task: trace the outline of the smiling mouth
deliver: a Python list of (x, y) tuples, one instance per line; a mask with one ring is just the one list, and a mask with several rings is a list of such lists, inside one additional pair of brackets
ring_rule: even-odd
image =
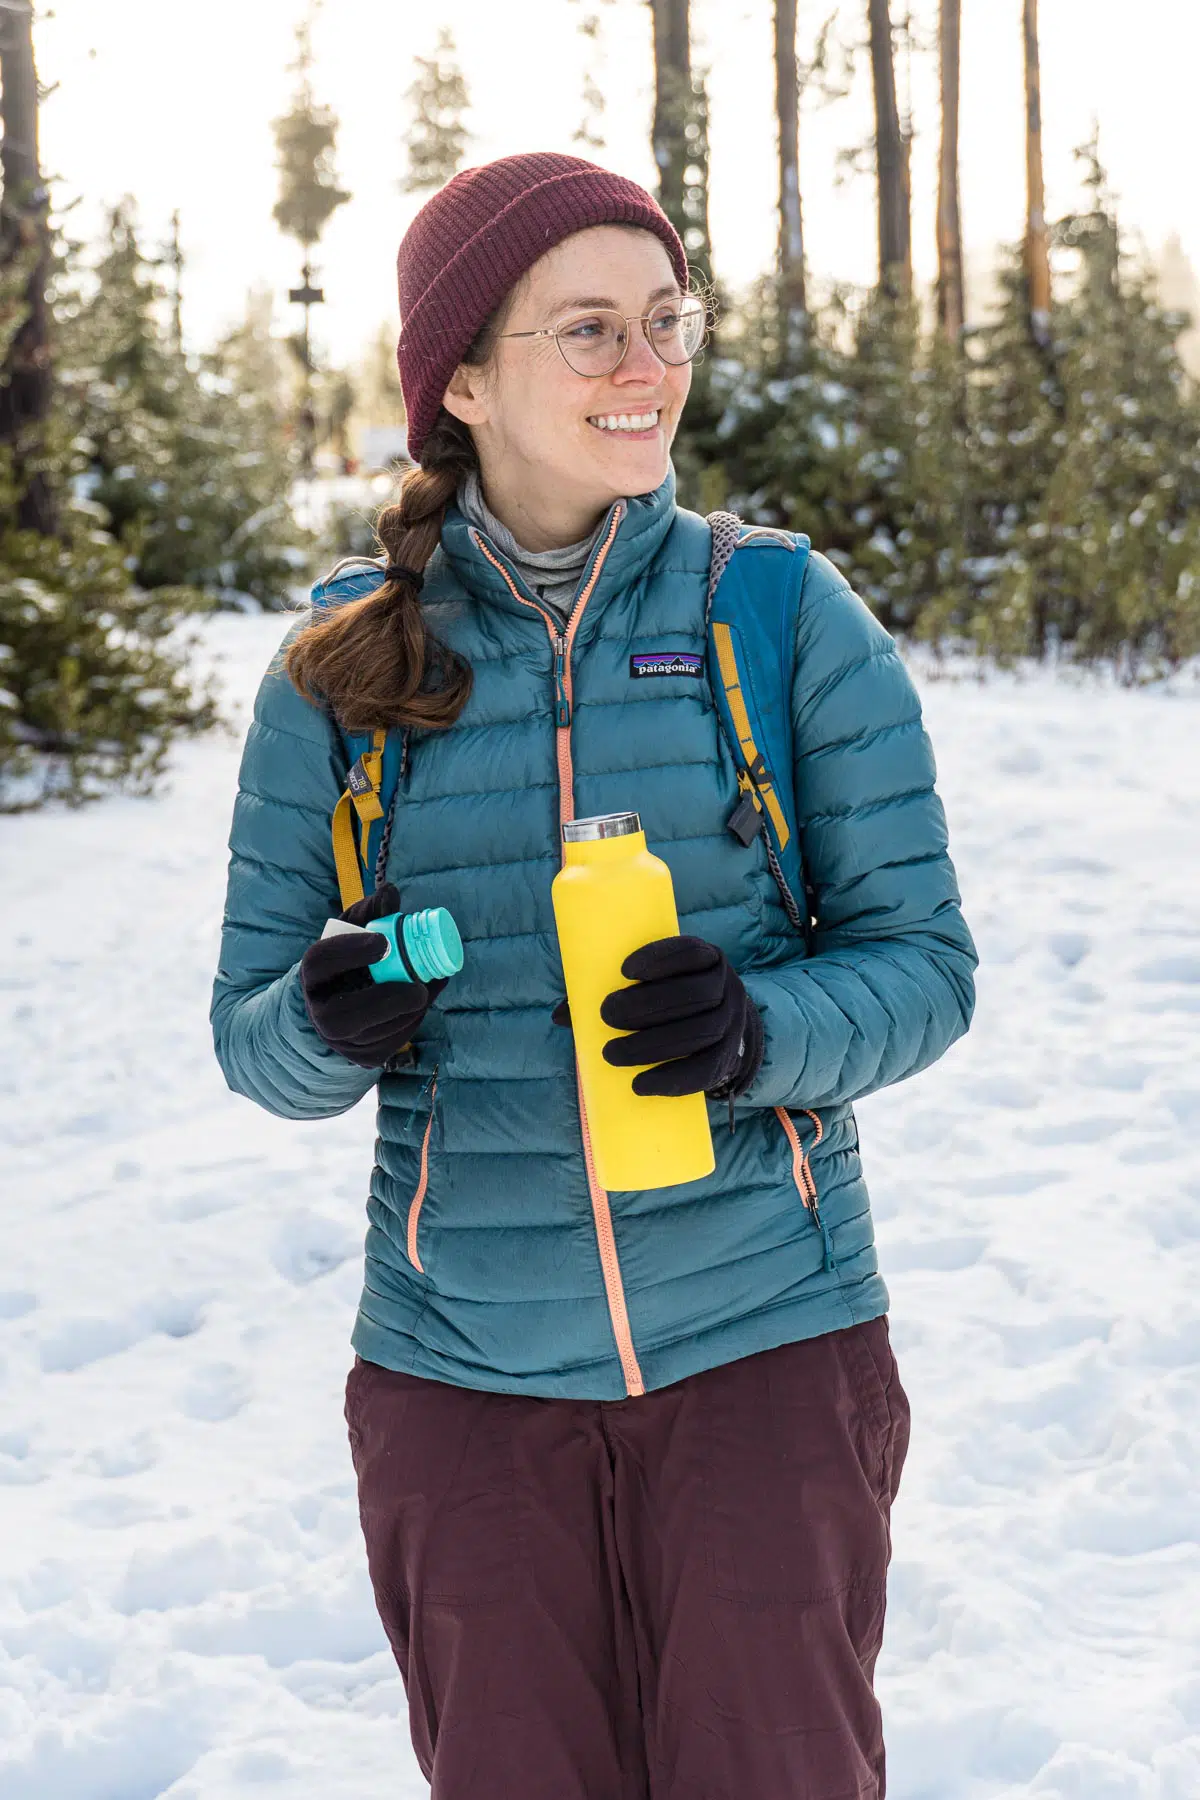
[(623, 437), (648, 438), (657, 433), (661, 416), (661, 408), (638, 412), (588, 416), (588, 423), (595, 428), (608, 434)]

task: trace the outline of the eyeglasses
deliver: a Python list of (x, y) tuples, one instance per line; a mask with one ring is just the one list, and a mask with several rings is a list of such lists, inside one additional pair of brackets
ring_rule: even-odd
[(552, 328), (498, 334), (506, 338), (553, 337), (562, 356), (573, 372), (594, 379), (612, 373), (622, 362), (629, 347), (629, 326), (639, 323), (655, 356), (666, 365), (678, 366), (692, 361), (708, 339), (708, 317), (701, 299), (687, 295), (681, 300), (665, 300), (643, 316), (627, 317), (607, 308), (596, 308), (571, 316)]

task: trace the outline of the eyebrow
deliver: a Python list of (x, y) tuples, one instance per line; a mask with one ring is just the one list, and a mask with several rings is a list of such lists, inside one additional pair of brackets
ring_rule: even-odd
[[(620, 312), (619, 304), (610, 297), (584, 296), (559, 297), (549, 305), (543, 316), (547, 319), (563, 311), (591, 308), (604, 308)], [(671, 283), (654, 290), (649, 296), (646, 303), (648, 308), (662, 299), (681, 296), (677, 283)]]

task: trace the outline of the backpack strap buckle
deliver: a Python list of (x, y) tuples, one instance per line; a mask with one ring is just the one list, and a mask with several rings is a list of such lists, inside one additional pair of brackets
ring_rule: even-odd
[[(332, 822), (333, 851), (343, 909), (362, 899), (365, 893), (363, 873), (370, 865), (370, 827), (384, 818), (380, 793), (384, 749), (388, 732), (381, 728), (372, 733), (372, 747), (359, 755), (348, 771), (346, 789), (335, 806)], [(358, 843), (355, 842), (352, 813), (359, 821)]]

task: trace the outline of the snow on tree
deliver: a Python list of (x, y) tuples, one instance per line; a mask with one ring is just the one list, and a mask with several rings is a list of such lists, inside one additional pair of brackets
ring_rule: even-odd
[(453, 34), (444, 27), (439, 32), (433, 56), (414, 58), (417, 74), (407, 94), (414, 116), (406, 141), (408, 168), (401, 185), (404, 192), (422, 193), (442, 186), (461, 168), (469, 134), (464, 120), (469, 106), (468, 89), (459, 64)]

